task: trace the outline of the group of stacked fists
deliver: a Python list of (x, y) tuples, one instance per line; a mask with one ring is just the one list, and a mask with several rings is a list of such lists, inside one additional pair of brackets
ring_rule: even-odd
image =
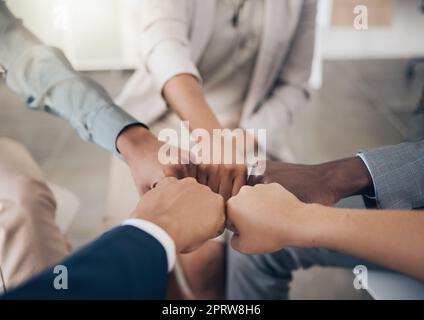
[[(175, 240), (179, 252), (191, 252), (208, 240), (217, 237), (228, 228), (233, 232), (231, 243), (233, 248), (244, 253), (254, 254), (271, 252), (298, 243), (302, 237), (307, 237), (306, 229), (301, 227), (308, 214), (303, 208), (308, 203), (319, 203), (325, 205), (332, 205), (345, 196), (350, 185), (344, 181), (341, 174), (337, 174), (338, 162), (316, 166), (298, 165), (269, 161), (260, 167), (266, 169), (262, 175), (256, 175), (253, 169), (248, 177), (246, 165), (207, 165), (191, 163), (187, 164), (165, 165), (159, 163), (157, 153), (162, 144), (148, 131), (140, 126), (126, 131), (123, 139), (119, 139), (117, 145), (131, 169), (142, 200), (134, 213), (135, 217), (150, 220), (168, 231)], [(349, 163), (343, 163), (344, 168), (349, 164), (354, 169), (356, 161), (361, 161), (356, 159)], [(140, 131), (144, 131), (146, 136), (140, 140)], [(131, 139), (132, 132), (137, 139)]]

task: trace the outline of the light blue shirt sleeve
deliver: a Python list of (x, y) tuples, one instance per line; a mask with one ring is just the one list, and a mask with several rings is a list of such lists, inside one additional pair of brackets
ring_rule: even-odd
[(11, 90), (24, 99), (31, 109), (42, 110), (64, 118), (74, 127), (82, 138), (93, 142), (114, 153), (118, 153), (116, 146), (116, 140), (121, 131), (131, 125), (138, 124), (138, 121), (114, 104), (107, 92), (98, 84), (92, 80), (77, 73), (60, 50), (43, 45), (40, 40), (22, 25), (22, 21), (14, 17), (4, 2), (0, 0), (0, 64), (5, 71), (6, 83)]

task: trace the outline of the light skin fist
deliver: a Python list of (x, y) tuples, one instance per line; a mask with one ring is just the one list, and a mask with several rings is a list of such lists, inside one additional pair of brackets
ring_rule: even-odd
[(133, 213), (133, 217), (150, 221), (164, 229), (171, 237), (175, 242), (178, 253), (188, 253), (193, 251), (202, 245), (207, 241), (220, 235), (225, 230), (225, 204), (223, 198), (218, 194), (212, 192), (209, 187), (198, 184), (196, 180), (192, 178), (187, 178), (180, 180), (173, 178), (165, 178), (158, 183), (155, 188), (144, 195), (137, 208)]
[(178, 179), (182, 179), (188, 177), (192, 177), (196, 178), (197, 174), (197, 167), (191, 162), (188, 164), (182, 164), (182, 157), (189, 159), (189, 153), (179, 150), (175, 153), (179, 155), (178, 164), (169, 164), (165, 165), (159, 162), (159, 151), (164, 144), (157, 139), (150, 131), (140, 126), (133, 126), (121, 133), (117, 140), (117, 146), (130, 168), (133, 177), (139, 194), (143, 195), (150, 190), (162, 179), (166, 177), (174, 177)]
[(307, 212), (307, 205), (298, 200), (295, 196), (278, 184), (275, 183), (266, 185), (258, 185), (254, 187), (245, 186), (240, 191), (238, 195), (230, 199), (227, 203), (227, 217), (234, 232), (231, 242), (232, 248), (245, 254), (261, 254), (274, 252), (286, 247), (305, 245), (304, 241), (310, 237), (309, 227), (310, 223), (310, 216)]

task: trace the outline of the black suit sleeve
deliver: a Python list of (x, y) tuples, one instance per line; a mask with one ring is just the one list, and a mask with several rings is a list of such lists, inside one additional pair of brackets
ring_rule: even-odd
[[(58, 276), (64, 276), (63, 272), (55, 275), (53, 267), (47, 270), (20, 287), (6, 294), (2, 299), (163, 299), (166, 293), (167, 281), (167, 259), (165, 250), (159, 242), (152, 236), (132, 226), (121, 226), (105, 234), (61, 263), (67, 268), (68, 278), (67, 285), (68, 289), (56, 289), (54, 283)], [(58, 282), (63, 285), (63, 281)]]

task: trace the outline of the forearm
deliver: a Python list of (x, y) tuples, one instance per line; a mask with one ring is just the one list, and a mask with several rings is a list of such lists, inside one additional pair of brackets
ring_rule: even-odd
[(335, 194), (337, 200), (356, 195), (368, 194), (373, 193), (373, 184), (371, 176), (364, 162), (358, 157), (353, 157), (326, 163), (319, 165), (321, 171), (326, 175), (330, 190)]
[(146, 128), (142, 126), (131, 126), (126, 129), (118, 136), (116, 144), (118, 150), (122, 155), (125, 160), (130, 166), (130, 167), (140, 165), (140, 160), (150, 153), (154, 154), (156, 157), (158, 151), (155, 147), (158, 142), (157, 138)]
[(191, 129), (201, 128), (211, 131), (216, 128), (220, 128), (220, 124), (210, 109), (204, 97), (200, 83), (200, 75), (192, 56), (193, 52), (189, 35), (194, 11), (193, 1), (189, 0), (175, 2), (171, 0), (143, 1), (142, 8), (144, 13), (140, 20), (142, 28), (140, 34), (140, 51), (147, 69), (157, 87), (161, 92), (171, 109), (184, 121), (190, 121)]
[(221, 126), (216, 117), (206, 102), (201, 86), (198, 81), (194, 76), (187, 74), (182, 74), (174, 77), (166, 83), (163, 90), (163, 94), (168, 104), (171, 108), (184, 121), (189, 121), (191, 130), (201, 128), (205, 129), (212, 134), (213, 129), (219, 129)]
[(43, 45), (39, 39), (23, 26), (20, 20), (16, 19), (3, 2), (0, 2), (0, 63), (6, 70), (6, 82), (10, 89), (25, 100), (30, 108), (47, 111), (66, 119), (78, 132), (82, 138), (94, 142), (112, 152), (116, 152), (115, 144), (118, 134), (127, 126), (137, 122), (135, 119), (115, 105), (110, 97), (102, 87), (90, 79), (83, 77), (74, 70), (69, 62), (60, 50)]
[(404, 211), (381, 211), (359, 210), (329, 208), (318, 205), (310, 205), (308, 209), (311, 217), (309, 226), (311, 231), (307, 246), (314, 247), (323, 247), (341, 252), (361, 258), (399, 272), (405, 273), (420, 279), (424, 279), (424, 252), (422, 248), (424, 241), (424, 216), (422, 212)]
[(57, 290), (53, 284), (58, 276), (51, 268), (36, 276), (26, 283), (0, 298), (5, 300), (28, 299), (164, 299), (167, 285), (167, 258), (165, 249), (155, 237), (148, 233), (131, 226), (121, 226), (106, 233), (85, 247), (81, 249), (60, 263), (69, 270), (68, 279), (69, 288), (65, 290)]
[(90, 79), (82, 77), (79, 77), (56, 85), (50, 91), (47, 95), (44, 103), (40, 105), (40, 109), (59, 116), (67, 120), (72, 127), (74, 127), (82, 139), (92, 142), (104, 148), (113, 153), (117, 153), (117, 138), (129, 127), (138, 124), (142, 127), (142, 124), (114, 103), (105, 90), (98, 84)]

